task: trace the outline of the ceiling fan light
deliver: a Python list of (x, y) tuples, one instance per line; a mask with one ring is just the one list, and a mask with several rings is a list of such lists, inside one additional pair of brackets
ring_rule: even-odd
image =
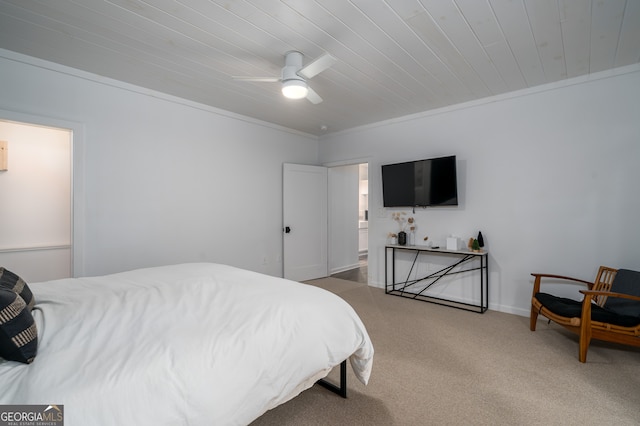
[(282, 92), (285, 97), (291, 99), (302, 99), (306, 97), (308, 93), (308, 88), (306, 82), (299, 80), (289, 80), (283, 82), (282, 88)]

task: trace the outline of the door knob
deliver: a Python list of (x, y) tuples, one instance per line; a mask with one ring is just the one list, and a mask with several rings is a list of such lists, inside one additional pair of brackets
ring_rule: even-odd
[(288, 234), (289, 232), (290, 234), (291, 230), (289, 226), (287, 226), (284, 228), (284, 232)]

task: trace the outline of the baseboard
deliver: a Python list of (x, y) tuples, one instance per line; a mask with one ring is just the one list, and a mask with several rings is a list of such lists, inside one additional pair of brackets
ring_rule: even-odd
[[(494, 311), (506, 313), (524, 317), (529, 317), (530, 313), (530, 308), (523, 308), (511, 306), (500, 304), (495, 304), (489, 301), (489, 305), (488, 309)], [(380, 282), (376, 282), (370, 281), (368, 285), (376, 288), (385, 289), (385, 284)]]
[(360, 265), (359, 263), (355, 263), (355, 264), (350, 265), (332, 269), (330, 271), (330, 275), (332, 275), (350, 270), (355, 269), (360, 267)]

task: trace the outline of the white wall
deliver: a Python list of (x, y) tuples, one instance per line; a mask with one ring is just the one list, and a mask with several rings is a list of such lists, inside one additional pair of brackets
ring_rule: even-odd
[(360, 128), (324, 137), (320, 142), (320, 162), (326, 164), (368, 156), (370, 165), (369, 268), (370, 284), (384, 285), (384, 248), (387, 233), (395, 229), (388, 210), (382, 209), (380, 164), (453, 154), (457, 156), (460, 206), (456, 208), (434, 208), (415, 212), (419, 233), (443, 243), (448, 233), (467, 238), (481, 230), (489, 251), (490, 291), (490, 308), (528, 316), (531, 292), (531, 272), (551, 272), (593, 279), (599, 265), (640, 269), (640, 227), (637, 222), (640, 211), (640, 119), (640, 68), (632, 67), (583, 79), (575, 79), (567, 82)]
[[(0, 49), (0, 109), (83, 123), (84, 175), (74, 175), (74, 179), (83, 183), (83, 217), (76, 218), (75, 232), (83, 236), (82, 264), (75, 269), (78, 275), (95, 275), (154, 265), (194, 261), (211, 261), (229, 264), (278, 276), (282, 275), (282, 265), (278, 258), (282, 251), (282, 162), (317, 164), (317, 146), (316, 138), (135, 87)], [(268, 265), (262, 265), (263, 256), (268, 257)]]

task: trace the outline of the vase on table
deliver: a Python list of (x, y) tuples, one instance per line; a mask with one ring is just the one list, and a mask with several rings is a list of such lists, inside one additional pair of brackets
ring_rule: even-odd
[(406, 232), (402, 231), (398, 233), (398, 244), (401, 245), (406, 245), (407, 243), (407, 236)]

